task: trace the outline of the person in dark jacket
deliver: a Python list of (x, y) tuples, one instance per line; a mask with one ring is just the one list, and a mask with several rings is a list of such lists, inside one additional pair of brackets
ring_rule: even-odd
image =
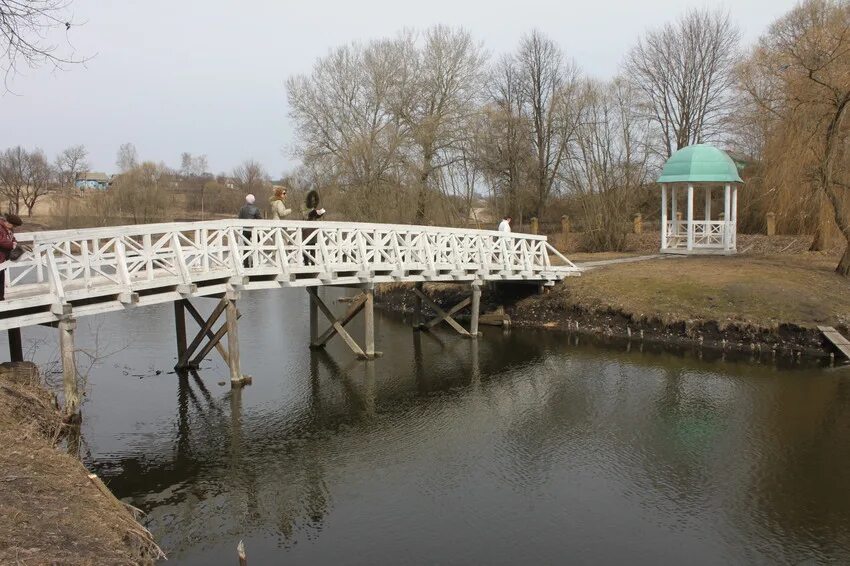
[[(239, 211), (238, 216), (239, 219), (262, 219), (262, 214), (258, 207), (255, 204), (255, 198), (253, 194), (248, 194), (245, 198), (245, 203)], [(251, 242), (253, 229), (245, 228), (242, 233), (246, 241)], [(243, 266), (247, 268), (252, 267), (252, 262), (250, 257), (246, 257), (243, 261)]]
[[(8, 258), (10, 251), (18, 246), (14, 234), (14, 229), (23, 223), (19, 216), (10, 213), (5, 215), (0, 216), (0, 262), (5, 262)], [(5, 300), (5, 291), (6, 269), (0, 270), (0, 300)]]

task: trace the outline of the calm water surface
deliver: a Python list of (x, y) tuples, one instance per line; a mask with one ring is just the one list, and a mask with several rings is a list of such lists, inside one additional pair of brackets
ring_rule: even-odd
[[(797, 369), (699, 358), (581, 344), (563, 333), (489, 329), (477, 344), (445, 332), (414, 334), (399, 317), (378, 313), (377, 344), (386, 355), (374, 363), (359, 362), (337, 342), (325, 352), (311, 353), (307, 347), (307, 302), (304, 290), (252, 292), (240, 302), (243, 371), (254, 376), (254, 384), (238, 392), (217, 384), (228, 375), (224, 363), (212, 356), (195, 379), (169, 374), (175, 360), (173, 316), (170, 304), (79, 321), (78, 344), (102, 352), (120, 350), (90, 370), (82, 448), (88, 461), (120, 497), (148, 513), (146, 523), (175, 564), (236, 564), (235, 544), (244, 538), (251, 564), (587, 564), (850, 563), (850, 370)], [(45, 328), (25, 331), (26, 340), (45, 340), (37, 355), (44, 362), (55, 356), (55, 335)]]

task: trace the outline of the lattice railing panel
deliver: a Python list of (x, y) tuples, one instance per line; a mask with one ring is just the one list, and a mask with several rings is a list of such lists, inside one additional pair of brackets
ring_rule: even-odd
[[(24, 234), (18, 240), (31, 248), (17, 262), (7, 262), (2, 266), (8, 270), (7, 285), (11, 290), (45, 282), (58, 297), (64, 297), (66, 291), (125, 285), (130, 291), (137, 281), (173, 280), (187, 282), (209, 272), (237, 275), (263, 275), (273, 271), (314, 273), (325, 280), (334, 278), (334, 271), (346, 271), (366, 277), (371, 270), (390, 271), (398, 278), (407, 272), (434, 276), (439, 273), (477, 272), (488, 278), (515, 274), (552, 280), (577, 272), (578, 268), (554, 250), (542, 236), (415, 226), (323, 222), (255, 221), (224, 220), (215, 222), (147, 225)], [(550, 265), (550, 253), (559, 256), (565, 265)], [(712, 224), (706, 238), (723, 238)]]

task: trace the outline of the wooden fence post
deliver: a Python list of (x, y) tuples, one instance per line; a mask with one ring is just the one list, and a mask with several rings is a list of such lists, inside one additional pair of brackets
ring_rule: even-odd
[(639, 213), (635, 215), (633, 222), (633, 230), (634, 234), (642, 234), (642, 215)]
[(566, 214), (561, 217), (561, 224), (562, 236), (566, 239), (571, 230), (570, 219)]
[(767, 236), (775, 236), (776, 230), (776, 221), (774, 212), (768, 212), (766, 215), (766, 232)]
[(532, 217), (531, 219), (531, 223), (530, 228), (531, 234), (535, 235), (539, 234), (539, 222), (537, 217)]

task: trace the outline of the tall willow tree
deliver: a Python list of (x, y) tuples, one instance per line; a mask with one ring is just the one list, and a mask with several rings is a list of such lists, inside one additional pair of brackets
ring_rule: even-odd
[[(846, 0), (807, 0), (772, 25), (741, 68), (742, 86), (757, 105), (772, 117), (769, 127), (765, 168), (783, 169), (790, 177), (785, 180), (814, 195), (817, 211), (829, 213), (846, 241), (850, 245), (850, 218), (847, 213), (848, 193), (850, 186), (850, 125), (847, 115), (850, 111), (850, 3)], [(848, 244), (836, 270), (844, 276), (850, 275), (850, 248)], [(822, 233), (825, 221), (821, 216), (816, 224)], [(816, 237), (813, 247), (823, 245)]]

